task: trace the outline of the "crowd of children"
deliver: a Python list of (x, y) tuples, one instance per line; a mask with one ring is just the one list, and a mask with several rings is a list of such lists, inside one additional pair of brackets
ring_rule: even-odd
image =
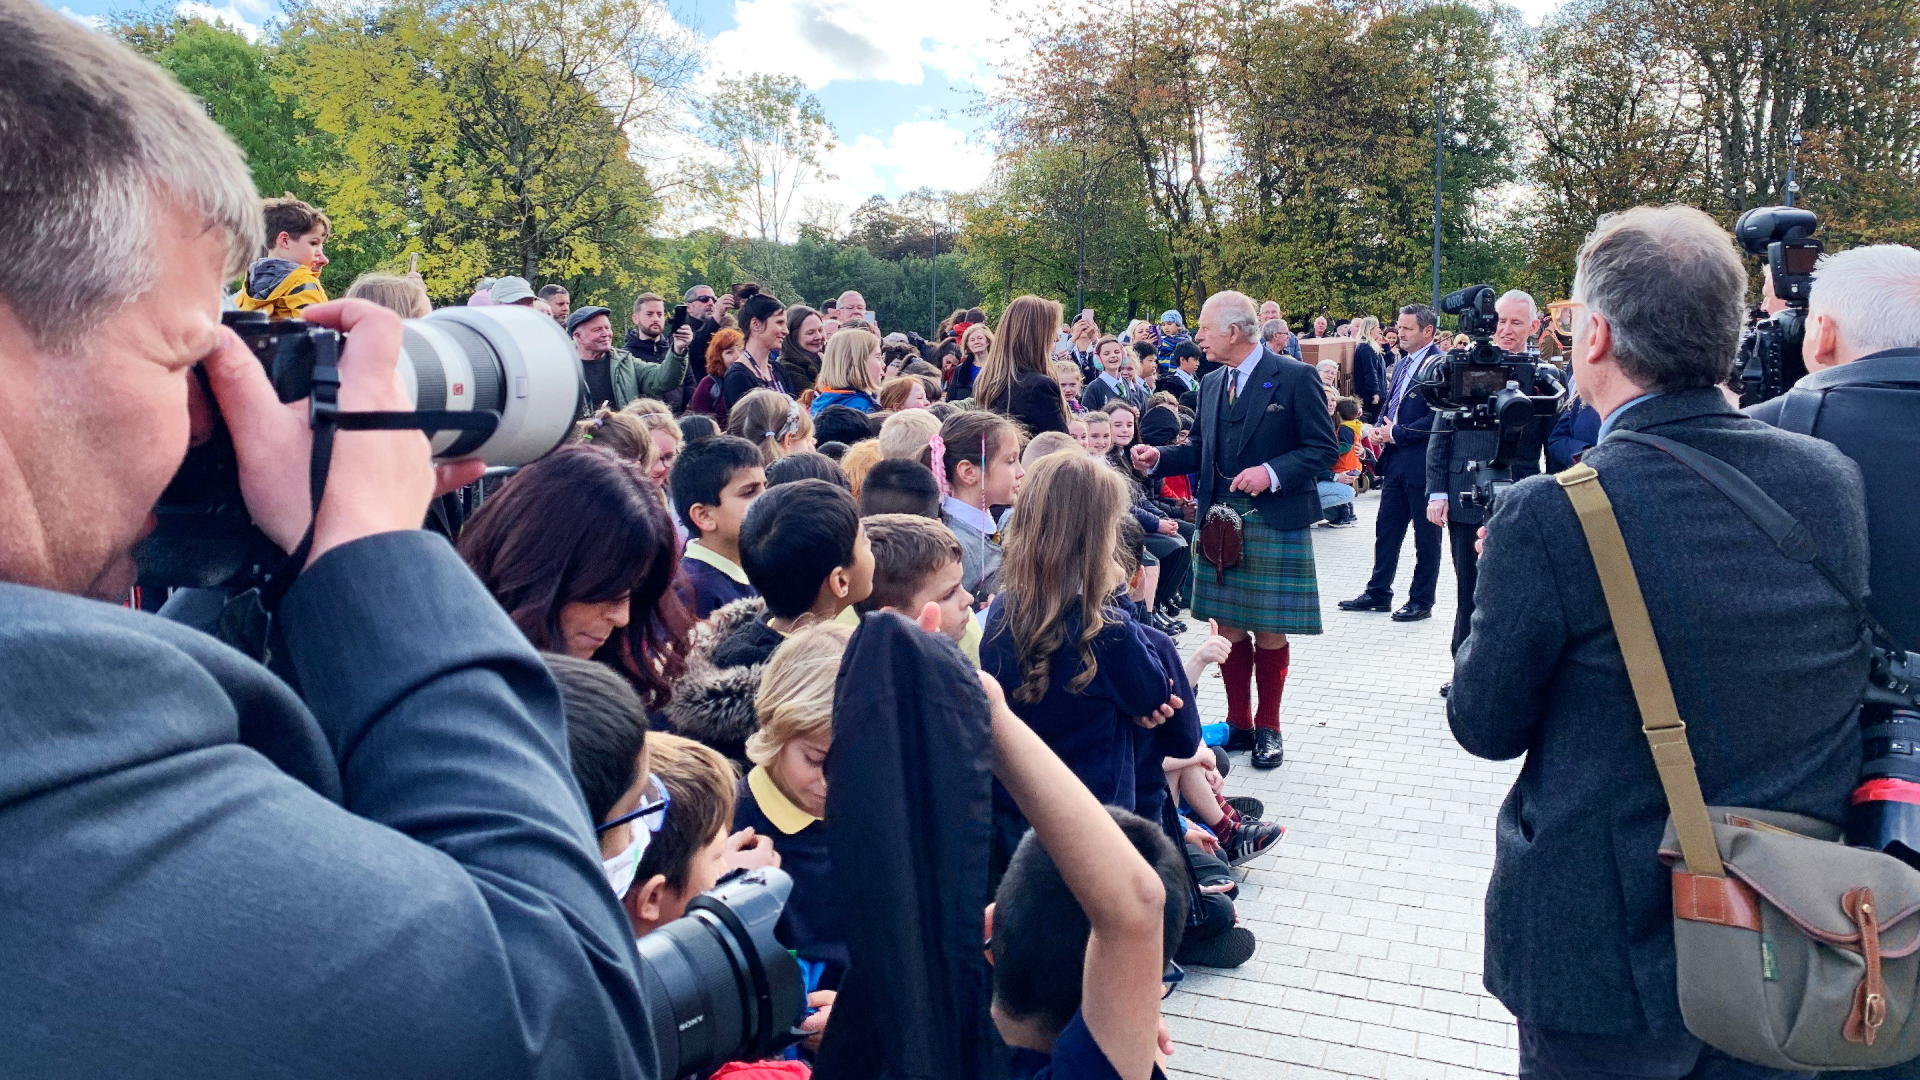
[[(547, 659), (568, 711), (570, 752), (609, 882), (639, 936), (682, 916), (690, 900), (737, 870), (779, 865), (794, 883), (776, 934), (803, 964), (820, 1033), (851, 962), (847, 920), (836, 899), (828, 778), (835, 749), (835, 705), (857, 634), (893, 613), (954, 644), (934, 658), (978, 670), (994, 751), (988, 872), (998, 893), (981, 922), (997, 1023), (1015, 1075), (1150, 1075), (1168, 1048), (1158, 1034), (1158, 1002), (1185, 964), (1233, 967), (1252, 957), (1253, 935), (1234, 920), (1232, 867), (1270, 850), (1283, 833), (1255, 800), (1222, 797), (1227, 757), (1203, 741), (1193, 684), (1228, 655), (1227, 640), (1210, 632), (1184, 660), (1170, 635), (1181, 632), (1194, 530), (1186, 487), (1144, 477), (1127, 455), (1146, 436), (1184, 442), (1193, 404), (1160, 387), (1163, 338), (1134, 328), (1129, 342), (1076, 325), (1071, 349), (1048, 349), (1060, 306), (1031, 296), (1017, 303), (1019, 325), (990, 332), (979, 312), (956, 312), (939, 345), (920, 350), (881, 338), (864, 312), (846, 322), (750, 295), (739, 320), (705, 336), (706, 372), (683, 415), (650, 396), (592, 410), (567, 446), (510, 477), (456, 530), (459, 552)], [(280, 204), (275, 251), (236, 300), (290, 317), (320, 287), (301, 239), (325, 223)], [(799, 395), (779, 358), (783, 347), (816, 381)], [(1168, 371), (1193, 372), (1173, 333)], [(973, 398), (976, 386), (1008, 399), (1001, 410)], [(1335, 473), (1353, 473), (1354, 430)], [(1343, 432), (1355, 426), (1352, 408), (1339, 403)]]

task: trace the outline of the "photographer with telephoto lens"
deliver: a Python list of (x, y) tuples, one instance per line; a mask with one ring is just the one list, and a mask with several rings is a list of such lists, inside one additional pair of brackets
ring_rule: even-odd
[[(37, 2), (0, 0), (0, 150), (8, 188), (0, 208), (0, 578), (0, 864), (11, 869), (0, 889), (0, 1076), (649, 1077), (658, 1071), (633, 937), (606, 879), (568, 762), (560, 699), (538, 655), (442, 539), (419, 529), (433, 492), (476, 478), (478, 461), (435, 467), (422, 431), (338, 428), (316, 514), (309, 465), (323, 412), (309, 401), (283, 402), (256, 355), (220, 323), (221, 292), (261, 245), (260, 203), (239, 150), (159, 68)], [(264, 668), (202, 633), (120, 606), (134, 580), (133, 551), (190, 445), (216, 430), (198, 369), (229, 431), (245, 514), (281, 552), (304, 551), (279, 609), (286, 652), (305, 700)], [(392, 312), (350, 299), (305, 310), (307, 324), (344, 335), (336, 361), (313, 368), (316, 387), (337, 376), (338, 414), (413, 412), (397, 363), (409, 332)]]
[(1746, 409), (1754, 419), (1832, 443), (1858, 466), (1865, 481), (1870, 584), (1867, 607), (1887, 636), (1862, 710), (1865, 762), (1850, 812), (1849, 835), (1853, 843), (1889, 851), (1920, 866), (1920, 688), (1913, 685), (1920, 661), (1902, 659), (1892, 648), (1920, 651), (1920, 469), (1920, 306), (1920, 250), (1896, 245), (1873, 245), (1823, 257), (1807, 281), (1788, 280), (1786, 292), (1799, 294), (1806, 305), (1801, 353), (1807, 373), (1783, 393)]

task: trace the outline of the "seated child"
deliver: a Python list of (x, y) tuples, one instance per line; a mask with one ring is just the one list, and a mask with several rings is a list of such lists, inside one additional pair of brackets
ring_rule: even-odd
[(738, 600), (758, 595), (740, 562), (740, 530), (749, 508), (767, 486), (761, 452), (751, 442), (732, 436), (717, 436), (686, 443), (674, 460), (668, 484), (680, 517), (690, 534), (681, 565), (692, 595), (689, 604), (696, 619), (706, 619), (716, 610)]
[[(988, 612), (981, 654), (982, 669), (1000, 682), (1014, 710), (1102, 803), (1128, 808), (1136, 804), (1136, 724), (1155, 727), (1184, 703), (1173, 694), (1172, 682), (1132, 618), (1109, 599), (1123, 580), (1115, 560), (1116, 528), (1127, 503), (1124, 481), (1101, 461), (1084, 455), (1056, 454), (1038, 460), (1008, 537), (1001, 592)], [(996, 865), (1003, 865), (1022, 826), (1005, 792), (996, 789)]]
[(941, 518), (941, 498), (935, 478), (930, 470), (916, 461), (897, 459), (882, 459), (869, 468), (859, 495), (862, 518), (882, 514), (912, 514), (937, 520)]
[(330, 232), (330, 223), (324, 212), (290, 195), (263, 201), (267, 255), (251, 264), (245, 284), (233, 301), (240, 310), (265, 312), (270, 320), (298, 319), (306, 307), (328, 301), (318, 275), (329, 262), (322, 250)]
[(1024, 470), (1020, 462), (1020, 427), (1000, 414), (977, 410), (959, 412), (942, 423), (937, 439), (922, 458), (943, 488), (942, 518), (963, 546), (963, 586), (980, 601), (994, 593), (1002, 557), (1001, 530), (991, 508), (1014, 504)]
[(649, 736), (649, 766), (656, 791), (664, 791), (666, 807), (644, 819), (655, 832), (640, 856), (634, 882), (623, 903), (637, 936), (642, 936), (682, 916), (690, 899), (713, 888), (732, 866), (729, 857), (738, 842), (730, 842), (729, 832), (735, 808), (737, 773), (720, 754), (694, 741), (663, 733)]
[[(1037, 459), (1064, 450), (1081, 450), (1081, 444), (1070, 434), (1057, 432), (1044, 432), (1031, 439), (1022, 453), (1022, 466), (1030, 471)], [(1071, 362), (1061, 362), (1058, 366), (1071, 366)]]
[(1050, 749), (1012, 713), (997, 687), (983, 680), (993, 714), (997, 789), (1006, 791), (1033, 829), (1021, 842), (987, 912), (986, 926), (993, 983), (992, 1019), (1012, 1054), (1009, 1071), (1014, 1080), (1093, 1077), (1164, 1080), (1159, 1038), (1161, 1000), (1183, 974), (1173, 962), (1187, 919), (1190, 893), (1182, 855), (1157, 826), (1124, 810), (1102, 807)]
[(852, 496), (834, 484), (808, 478), (772, 488), (756, 500), (740, 526), (738, 548), (746, 574), (760, 595), (722, 608), (691, 637), (686, 675), (677, 683), (667, 715), (674, 731), (705, 743), (735, 761), (745, 761), (745, 742), (759, 724), (751, 704), (766, 662), (787, 635), (812, 622), (828, 622), (872, 592), (873, 555)]
[(632, 685), (608, 665), (555, 653), (540, 654), (555, 680), (564, 703), (571, 768), (583, 795), (597, 837), (604, 870), (615, 895), (624, 898), (634, 882), (640, 861), (652, 838), (651, 830), (633, 812), (658, 798), (650, 792), (646, 710)]
[(1105, 459), (1112, 447), (1113, 439), (1111, 416), (1104, 411), (1095, 410), (1083, 414), (1080, 418), (1085, 424), (1087, 432), (1085, 447), (1088, 454), (1093, 457)]
[(793, 878), (793, 890), (776, 928), (776, 937), (802, 960), (810, 976), (807, 991), (836, 988), (848, 960), (846, 941), (837, 919), (825, 821), (826, 787), (824, 763), (833, 738), (832, 711), (836, 678), (852, 627), (831, 623), (799, 629), (776, 650), (766, 667), (754, 704), (761, 726), (746, 742), (746, 755), (754, 766), (738, 785), (733, 825), (771, 838), (782, 868)]
[(873, 610), (892, 610), (915, 620), (929, 602), (940, 606), (940, 632), (961, 643), (973, 621), (971, 617), (972, 597), (961, 582), (962, 548), (950, 529), (936, 520), (909, 514), (881, 514), (862, 519), (874, 556), (873, 588), (868, 597), (853, 607), (861, 616)]

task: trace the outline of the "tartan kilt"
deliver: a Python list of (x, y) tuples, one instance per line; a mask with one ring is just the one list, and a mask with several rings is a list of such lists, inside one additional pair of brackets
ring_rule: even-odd
[(1195, 550), (1193, 562), (1194, 584), (1190, 609), (1196, 619), (1214, 619), (1222, 626), (1253, 632), (1316, 635), (1322, 632), (1319, 594), (1310, 528), (1282, 531), (1269, 528), (1245, 496), (1233, 496), (1224, 502), (1243, 517), (1243, 556), (1240, 565), (1227, 570), (1222, 584), (1218, 570)]

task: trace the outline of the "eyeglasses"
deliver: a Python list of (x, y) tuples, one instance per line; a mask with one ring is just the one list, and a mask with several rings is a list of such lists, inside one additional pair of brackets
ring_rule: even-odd
[(1553, 328), (1563, 338), (1571, 337), (1578, 312), (1585, 312), (1586, 304), (1572, 301), (1566, 301), (1553, 305)]
[(647, 784), (643, 791), (642, 805), (630, 812), (595, 826), (596, 835), (602, 834), (621, 825), (638, 820), (644, 824), (650, 834), (657, 834), (663, 827), (667, 811), (671, 803), (670, 794), (656, 776), (649, 774)]

